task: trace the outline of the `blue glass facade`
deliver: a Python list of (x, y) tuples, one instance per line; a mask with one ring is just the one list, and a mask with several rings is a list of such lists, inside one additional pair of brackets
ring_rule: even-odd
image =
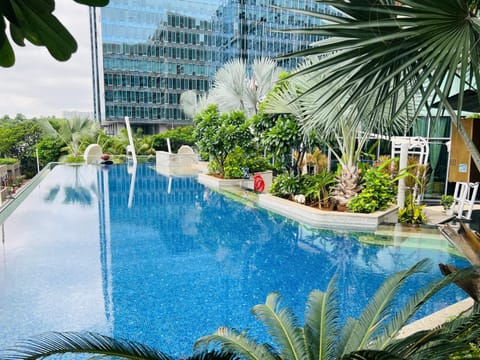
[[(282, 6), (319, 11), (321, 6), (310, 0), (179, 0), (175, 1), (157, 0), (111, 0), (106, 8), (91, 9), (91, 21), (95, 118), (114, 133), (124, 125), (124, 117), (128, 116), (134, 127), (141, 126), (146, 133), (156, 133), (165, 128), (188, 123), (181, 109), (180, 96), (184, 91), (193, 90), (201, 95), (208, 90), (216, 70), (230, 59), (241, 58), (250, 63), (257, 57), (274, 56), (303, 48), (319, 39), (311, 36), (275, 32), (279, 30), (317, 25), (319, 20), (305, 15), (279, 9), (274, 6)], [(298, 62), (295, 58), (279, 63), (287, 70), (293, 69)]]
[[(320, 25), (321, 19), (285, 9), (296, 9), (326, 13), (331, 10), (328, 6), (309, 0), (224, 0), (217, 9), (213, 21), (213, 25), (216, 41), (216, 46), (219, 53), (220, 62), (224, 63), (232, 59), (241, 58), (249, 64), (257, 57), (275, 57), (281, 54), (285, 54), (304, 49), (316, 41), (320, 40), (318, 36), (285, 32), (284, 30), (312, 27)], [(279, 61), (279, 65), (287, 70), (291, 70), (295, 68), (300, 59), (291, 58)]]

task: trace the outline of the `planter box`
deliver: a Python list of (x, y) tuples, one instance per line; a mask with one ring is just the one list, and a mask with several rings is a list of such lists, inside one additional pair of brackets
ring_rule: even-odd
[(260, 194), (258, 200), (258, 206), (310, 226), (318, 228), (324, 228), (352, 230), (373, 231), (382, 223), (396, 223), (398, 219), (398, 206), (393, 206), (384, 211), (379, 211), (369, 214), (343, 212), (324, 210), (299, 204), (295, 202), (267, 194)]
[(192, 152), (184, 153), (170, 153), (163, 151), (156, 151), (156, 171), (161, 174), (167, 176), (188, 176), (197, 175), (201, 171), (198, 158), (198, 155)]
[(261, 175), (263, 179), (265, 184), (264, 193), (269, 192), (273, 181), (273, 173), (271, 170), (267, 170), (269, 171), (258, 172), (254, 174), (251, 174), (249, 179), (243, 179), (242, 183), (242, 187), (253, 191), (254, 189), (254, 181), (253, 176), (257, 174)]
[(241, 187), (242, 183), (245, 180), (241, 179), (225, 179), (217, 178), (217, 177), (205, 174), (199, 174), (197, 178), (198, 182), (208, 187), (215, 189), (221, 189), (235, 187)]

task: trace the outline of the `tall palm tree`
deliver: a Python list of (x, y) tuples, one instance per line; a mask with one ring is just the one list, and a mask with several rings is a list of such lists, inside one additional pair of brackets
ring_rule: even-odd
[[(360, 176), (357, 164), (366, 142), (374, 132), (380, 135), (388, 136), (402, 133), (410, 127), (410, 121), (407, 115), (408, 111), (400, 112), (396, 118), (389, 118), (390, 110), (395, 105), (388, 101), (382, 111), (376, 110), (372, 106), (361, 109), (357, 103), (348, 104), (346, 98), (340, 99), (334, 103), (330, 102), (319, 108), (317, 104), (320, 99), (329, 98), (331, 89), (337, 89), (344, 85), (345, 79), (338, 79), (335, 84), (330, 84), (328, 88), (324, 87), (316, 87), (317, 83), (329, 75), (334, 70), (328, 67), (322, 71), (313, 71), (306, 73), (304, 69), (309, 69), (319, 62), (319, 58), (309, 57), (305, 61), (289, 79), (269, 94), (264, 105), (264, 111), (268, 113), (289, 113), (296, 117), (302, 126), (305, 137), (314, 134), (327, 146), (338, 161), (341, 167), (341, 171), (333, 197), (339, 205), (344, 205), (361, 190), (359, 184)], [(411, 106), (407, 106), (407, 110), (411, 110)]]
[[(464, 91), (468, 89), (477, 90), (480, 78), (479, 64), (480, 36), (480, 25), (478, 15), (478, 0), (340, 0), (325, 0), (324, 3), (337, 10), (335, 15), (304, 11), (310, 15), (325, 19), (328, 24), (313, 28), (299, 30), (310, 34), (327, 36), (326, 40), (317, 43), (309, 49), (295, 53), (294, 56), (321, 55), (319, 62), (304, 70), (305, 74), (329, 69), (329, 74), (315, 84), (310, 91), (323, 87), (328, 90), (329, 96), (318, 99), (317, 105), (319, 109), (328, 104), (337, 104), (343, 108), (338, 117), (352, 104), (357, 104), (361, 112), (369, 112), (367, 104), (374, 105), (374, 109), (383, 109), (388, 99), (397, 105), (388, 109), (393, 119), (412, 101), (416, 101), (414, 117), (425, 108), (429, 109), (434, 102), (440, 101), (439, 113), (446, 110), (452, 118), (454, 124), (471, 152), (475, 164), (480, 170), (480, 153), (467, 134), (461, 123)], [(448, 103), (447, 97), (456, 93), (460, 94), (456, 112)], [(335, 87), (341, 78), (342, 86)]]
[[(298, 321), (290, 309), (280, 307), (279, 295), (275, 293), (269, 294), (265, 303), (254, 307), (253, 312), (265, 325), (269, 334), (274, 342), (274, 346), (258, 342), (247, 337), (246, 333), (222, 327), (213, 334), (202, 338), (196, 342), (193, 355), (187, 359), (317, 360), (336, 359), (450, 359), (451, 354), (469, 349), (469, 344), (480, 339), (480, 313), (476, 307), (467, 315), (458, 317), (432, 330), (423, 330), (402, 338), (398, 338), (399, 331), (426, 301), (448, 284), (474, 275), (475, 268), (464, 269), (432, 282), (408, 299), (398, 311), (394, 310), (400, 305), (394, 301), (400, 288), (414, 275), (425, 271), (429, 261), (425, 259), (406, 270), (398, 272), (390, 276), (377, 291), (358, 319), (348, 318), (342, 329), (338, 326), (340, 310), (337, 305), (335, 278), (333, 278), (325, 292), (315, 290), (311, 292), (307, 302), (304, 325), (299, 327)], [(173, 357), (144, 345), (126, 340), (116, 339), (93, 333), (46, 333), (38, 337), (22, 341), (12, 348), (0, 352), (0, 358), (4, 360), (41, 359), (54, 355), (72, 353), (110, 356), (129, 359), (169, 360)], [(218, 351), (211, 352), (212, 345), (217, 345)]]

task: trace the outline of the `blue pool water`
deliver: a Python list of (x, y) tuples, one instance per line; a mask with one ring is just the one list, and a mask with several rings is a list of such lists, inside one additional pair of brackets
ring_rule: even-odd
[[(127, 338), (147, 343), (170, 354), (181, 355), (190, 354), (195, 339), (211, 333), (221, 324), (249, 331), (254, 336), (261, 337), (264, 331), (249, 310), (256, 304), (263, 303), (268, 293), (275, 291), (281, 292), (284, 305), (290, 306), (302, 321), (306, 298), (312, 289), (324, 290), (332, 276), (337, 272), (342, 318), (358, 315), (373, 293), (389, 274), (409, 267), (422, 258), (432, 258), (432, 273), (416, 277), (405, 291), (408, 295), (431, 279), (441, 277), (435, 265), (441, 262), (463, 267), (467, 262), (448, 253), (411, 247), (371, 246), (357, 240), (366, 234), (327, 230), (313, 230), (279, 216), (231, 200), (198, 184), (194, 178), (170, 178), (159, 175), (149, 165), (139, 165), (135, 171), (120, 165), (106, 168), (91, 166), (56, 166), (3, 224), (0, 259), (0, 348), (13, 344), (17, 339), (48, 331), (96, 331), (111, 336)], [(427, 305), (419, 316), (433, 312), (465, 297), (452, 285)]]

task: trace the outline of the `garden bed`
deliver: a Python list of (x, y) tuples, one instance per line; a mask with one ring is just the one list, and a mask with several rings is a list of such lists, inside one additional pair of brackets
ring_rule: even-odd
[(398, 206), (393, 206), (383, 211), (378, 211), (368, 214), (344, 212), (325, 210), (304, 205), (285, 199), (267, 194), (260, 194), (258, 200), (258, 206), (313, 227), (352, 230), (357, 230), (374, 231), (381, 223), (397, 223)]

